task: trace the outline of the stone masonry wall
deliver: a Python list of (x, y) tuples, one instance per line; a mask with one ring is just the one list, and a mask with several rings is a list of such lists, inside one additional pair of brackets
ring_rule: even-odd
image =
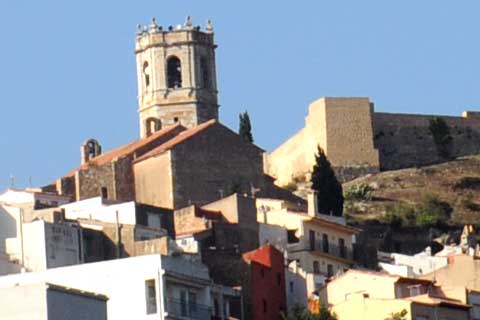
[(260, 187), (264, 184), (263, 167), (263, 151), (252, 144), (244, 142), (239, 136), (222, 125), (217, 124), (205, 129), (202, 133), (192, 137), (171, 150), (172, 156), (172, 174), (175, 178), (173, 182), (174, 208), (181, 208), (191, 204), (203, 205), (221, 198), (232, 192), (234, 188), (243, 193), (249, 191), (252, 183), (255, 187)]
[[(385, 113), (374, 113), (373, 117), (374, 131), (374, 143), (380, 154), (381, 170), (388, 170), (419, 166), (446, 161), (438, 155), (434, 141), (429, 129), (429, 121), (436, 116), (429, 115), (393, 114)], [(449, 126), (452, 139), (450, 146), (450, 154), (454, 157), (476, 154), (480, 152), (480, 117), (475, 113), (468, 113), (468, 117), (462, 117), (440, 116)]]

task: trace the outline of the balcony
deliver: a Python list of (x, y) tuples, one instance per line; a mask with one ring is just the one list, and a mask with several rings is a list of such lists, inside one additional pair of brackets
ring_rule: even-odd
[(353, 249), (346, 246), (340, 246), (337, 244), (333, 244), (330, 242), (326, 243), (321, 240), (315, 240), (317, 241), (312, 241), (302, 245), (301, 243), (294, 245), (289, 245), (289, 252), (294, 253), (292, 252), (305, 251), (309, 251), (315, 254), (326, 255), (337, 258), (339, 258), (344, 260), (353, 261), (354, 256)]
[(165, 302), (165, 308), (168, 314), (167, 319), (197, 320), (211, 319), (212, 315), (211, 309), (209, 306), (196, 303), (188, 303), (185, 301), (174, 299), (168, 298)]

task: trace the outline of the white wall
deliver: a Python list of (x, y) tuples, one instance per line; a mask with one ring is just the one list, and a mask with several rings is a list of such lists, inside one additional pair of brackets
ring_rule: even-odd
[(23, 285), (0, 289), (0, 319), (5, 320), (48, 320), (47, 313), (46, 289), (44, 284), (31, 284), (29, 285)]
[[(159, 294), (160, 288), (164, 288), (163, 278), (164, 270), (183, 276), (186, 284), (191, 283), (193, 279), (199, 279), (207, 287), (211, 283), (206, 266), (183, 261), (179, 258), (164, 257), (157, 255), (144, 256), (120, 259), (116, 260), (49, 269), (42, 272), (18, 274), (0, 277), (0, 288), (8, 288), (20, 285), (42, 282), (46, 282), (89, 292), (106, 295), (109, 299), (107, 303), (108, 320), (133, 319), (139, 320), (146, 319), (162, 319), (161, 314), (163, 307), (163, 294)], [(157, 314), (146, 315), (145, 280), (155, 279), (157, 290)], [(166, 258), (163, 267), (160, 259)]]
[(0, 205), (0, 253), (7, 253), (6, 239), (11, 238), (16, 238), (20, 228), (20, 211), (21, 209), (14, 207), (6, 205)]
[(68, 204), (61, 206), (65, 211), (65, 217), (72, 220), (81, 219), (97, 220), (99, 221), (111, 223), (116, 223), (117, 215), (118, 214), (119, 223), (134, 225), (136, 224), (136, 207), (134, 201), (116, 204), (107, 204), (101, 197), (97, 197)]

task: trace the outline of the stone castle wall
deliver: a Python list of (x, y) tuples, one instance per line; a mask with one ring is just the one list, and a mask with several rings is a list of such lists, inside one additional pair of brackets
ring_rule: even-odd
[[(429, 129), (429, 121), (436, 116), (430, 115), (375, 113), (368, 98), (321, 98), (310, 105), (304, 128), (267, 156), (265, 171), (274, 177), (278, 185), (286, 185), (297, 178), (308, 176), (314, 165), (317, 145), (324, 149), (340, 181), (346, 181), (380, 170), (390, 170), (424, 165), (441, 162), (446, 160), (438, 155), (437, 149)], [(449, 146), (450, 156), (456, 157), (480, 153), (480, 112), (465, 112), (462, 117), (440, 116), (449, 125), (452, 141)]]
[[(395, 114), (383, 113), (374, 113), (373, 116), (375, 148), (379, 149), (381, 169), (388, 170), (419, 166), (446, 161), (439, 156), (432, 136), (429, 130), (429, 121), (436, 116), (429, 115)], [(478, 113), (468, 112), (462, 117), (442, 116), (438, 116), (446, 122), (450, 129), (450, 134), (452, 138), (449, 148), (450, 153), (452, 157), (456, 157), (480, 153), (480, 117)]]

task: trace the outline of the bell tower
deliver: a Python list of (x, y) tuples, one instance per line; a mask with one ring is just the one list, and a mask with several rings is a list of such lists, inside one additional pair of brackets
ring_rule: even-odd
[(208, 20), (205, 32), (198, 26), (193, 26), (191, 18), (187, 17), (184, 25), (170, 26), (165, 30), (153, 19), (149, 25), (144, 27), (138, 26), (135, 49), (137, 69), (138, 95), (138, 108), (140, 124), (140, 136), (145, 137), (162, 128), (179, 123), (186, 127), (192, 127), (212, 119), (218, 119), (218, 107), (215, 58), (215, 48), (212, 23)]

